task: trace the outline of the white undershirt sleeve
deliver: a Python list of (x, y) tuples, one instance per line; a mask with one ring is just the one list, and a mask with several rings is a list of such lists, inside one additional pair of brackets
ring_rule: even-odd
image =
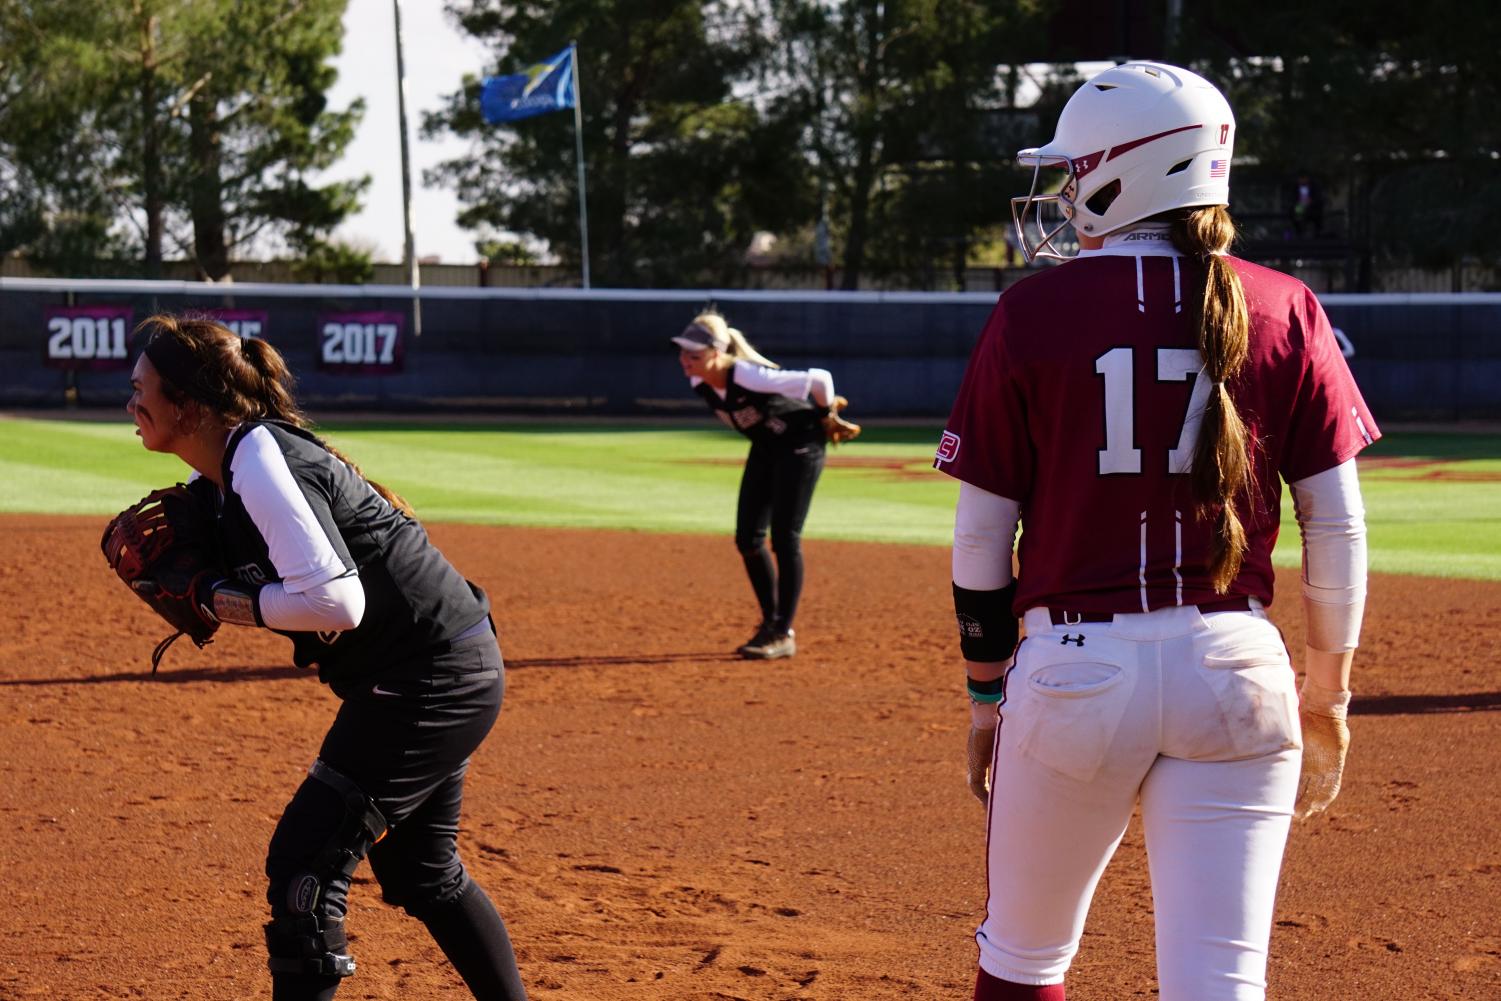
[[(825, 369), (813, 368), (806, 370), (777, 369), (760, 366), (743, 360), (735, 362), (734, 379), (736, 384), (752, 392), (773, 393), (795, 399), (811, 398), (817, 406), (826, 407), (834, 400), (835, 394), (832, 373)], [(703, 380), (690, 376), (690, 385), (696, 388)], [(716, 389), (722, 399), (726, 391)]]
[(832, 378), (827, 371), (818, 369), (808, 370), (774, 369), (737, 360), (734, 364), (734, 380), (736, 384), (751, 392), (779, 394), (794, 399), (807, 399), (814, 384), (814, 372), (821, 372), (827, 380), (827, 388), (832, 390)]
[(291, 470), (275, 438), (263, 427), (254, 428), (243, 437), (230, 461), (232, 487), (267, 545), (268, 556), (281, 581), (264, 584), (257, 597), (262, 622), (268, 627), (290, 631), (339, 631), (356, 627), (362, 619), (366, 597), (355, 568), (345, 564)]
[(243, 437), (231, 460), (232, 487), (266, 544), (269, 558), (287, 591), (296, 593), (344, 575), (354, 568), (345, 565), (302, 491), (275, 439), (265, 427), (256, 427)]
[(279, 583), (265, 584), (257, 597), (262, 620), (267, 627), (290, 631), (341, 631), (357, 627), (362, 619), (366, 601), (365, 593), (357, 575), (353, 573), (291, 594)]
[(827, 407), (834, 400), (835, 394), (832, 375), (828, 370), (820, 368), (812, 368), (807, 371), (810, 378), (810, 391), (813, 402), (820, 407)]
[(962, 482), (956, 507), (952, 563), (953, 583), (968, 590), (987, 591), (1003, 588), (1012, 582), (1012, 554), (1016, 532), (1020, 519), (1020, 502), (990, 492), (967, 482)]
[(1308, 645), (1315, 650), (1339, 653), (1357, 648), (1367, 590), (1367, 545), (1365, 515), (1354, 458), (1325, 471), (1289, 484), (1295, 513), (1302, 537), (1303, 549), (1302, 581)]

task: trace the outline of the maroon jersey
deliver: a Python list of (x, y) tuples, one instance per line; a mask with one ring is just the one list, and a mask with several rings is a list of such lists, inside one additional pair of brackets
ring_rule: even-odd
[[(1202, 407), (1211, 389), (1190, 327), (1188, 295), (1203, 284), (1187, 259), (1159, 254), (1125, 255), (1107, 249), (1035, 275), (1008, 289), (999, 300), (973, 352), (934, 462), (938, 470), (1021, 504), (1017, 613), (1038, 605), (1088, 612), (1133, 612), (1219, 600), (1209, 577), (1214, 521), (1198, 516), (1188, 475)], [(1301, 281), (1231, 257), (1243, 283), (1251, 318), (1249, 358), (1229, 388), (1253, 439), (1254, 487), (1236, 503), (1248, 536), (1249, 552), (1228, 594), (1253, 596), (1270, 605), (1273, 594), (1271, 555), (1278, 531), (1281, 478), (1291, 482), (1331, 468), (1353, 457), (1379, 436), (1316, 297)]]

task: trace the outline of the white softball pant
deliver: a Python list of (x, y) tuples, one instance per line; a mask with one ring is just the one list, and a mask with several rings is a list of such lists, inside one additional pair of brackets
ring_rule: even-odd
[(1115, 616), (1112, 622), (1055, 626), (1046, 608), (1025, 613), (1026, 636), (1007, 681), (992, 771), (987, 857), (989, 888), (986, 917), (977, 933), (980, 967), (997, 978), (1032, 985), (1060, 983), (1077, 950), (1092, 894), (1140, 802), (1154, 901), (1160, 1001), (1262, 1001), (1276, 887), (1299, 778), (1301, 741), (1294, 676), (1281, 636), (1262, 610), (1201, 614), (1194, 606)]

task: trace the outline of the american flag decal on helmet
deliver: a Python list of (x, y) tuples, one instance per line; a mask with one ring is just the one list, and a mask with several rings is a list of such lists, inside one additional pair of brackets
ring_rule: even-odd
[(1222, 178), (1227, 176), (1229, 161), (1221, 159), (1210, 160), (1210, 169), (1209, 173), (1211, 178)]

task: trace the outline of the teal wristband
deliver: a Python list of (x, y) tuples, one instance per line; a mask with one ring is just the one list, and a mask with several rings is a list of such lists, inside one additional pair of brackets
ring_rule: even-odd
[(978, 681), (972, 678), (967, 678), (967, 690), (970, 698), (973, 702), (989, 704), (1002, 702), (1004, 698), (1004, 679), (1000, 678), (989, 681)]

